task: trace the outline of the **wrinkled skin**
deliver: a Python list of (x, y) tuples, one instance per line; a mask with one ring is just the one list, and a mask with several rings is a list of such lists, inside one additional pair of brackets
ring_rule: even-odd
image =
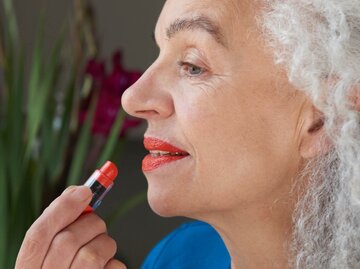
[(148, 195), (149, 203), (154, 211), (163, 216), (185, 216), (206, 221), (219, 232), (231, 254), (234, 268), (286, 268), (286, 255), (281, 245), (287, 240), (291, 231), (291, 218), (295, 197), (290, 192), (292, 184), (306, 159), (312, 157), (318, 150), (316, 142), (320, 135), (308, 131), (316, 121), (315, 110), (310, 101), (290, 85), (283, 70), (274, 64), (272, 56), (266, 49), (255, 19), (261, 7), (246, 1), (180, 0), (167, 0), (156, 26), (155, 38), (160, 50), (159, 56), (138, 82), (124, 93), (122, 103), (127, 113), (147, 120), (149, 126), (144, 136), (162, 139), (188, 152), (191, 156), (144, 173), (149, 183)]

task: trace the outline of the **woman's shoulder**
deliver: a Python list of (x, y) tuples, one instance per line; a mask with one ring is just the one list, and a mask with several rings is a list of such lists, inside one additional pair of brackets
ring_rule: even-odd
[(147, 257), (141, 269), (171, 268), (174, 269), (178, 268), (197, 269), (205, 268), (209, 269), (213, 268), (220, 269), (228, 269), (230, 265), (230, 257), (224, 244), (221, 238), (215, 230), (209, 225), (203, 222), (196, 221), (188, 223), (182, 225), (164, 238), (154, 247)]

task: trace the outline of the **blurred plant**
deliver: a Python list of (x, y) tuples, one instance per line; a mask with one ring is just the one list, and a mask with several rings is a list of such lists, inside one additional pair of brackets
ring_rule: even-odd
[[(0, 215), (3, 219), (0, 223), (0, 268), (14, 268), (14, 264), (20, 244), (27, 229), (42, 210), (66, 185), (76, 184), (93, 168), (116, 154), (127, 127), (138, 124), (137, 120), (125, 120), (126, 116), (120, 106), (121, 93), (140, 76), (139, 72), (129, 72), (122, 69), (120, 52), (113, 55), (113, 71), (107, 77), (104, 64), (97, 62), (98, 47), (96, 42), (93, 12), (86, 0), (74, 0), (75, 20), (72, 28), (73, 46), (69, 48), (65, 47), (66, 30), (62, 32), (53, 47), (49, 58), (44, 47), (43, 32), (44, 23), (41, 21), (32, 55), (29, 71), (25, 70), (26, 58), (18, 32), (17, 22), (12, 0), (2, 0), (4, 8), (4, 17), (0, 23)], [(111, 220), (123, 214), (146, 199), (144, 193), (139, 193), (125, 203), (110, 216)], [(65, 48), (69, 51), (67, 57), (63, 55)], [(88, 62), (85, 70), (86, 59), (93, 59)]]
[[(97, 89), (100, 90), (99, 95), (99, 100), (97, 104), (92, 131), (96, 134), (108, 135), (110, 131), (118, 110), (121, 105), (121, 101), (120, 98), (124, 91), (133, 84), (140, 78), (141, 73), (137, 71), (128, 71), (124, 69), (121, 63), (121, 51), (116, 51), (112, 57), (112, 65), (113, 69), (107, 77), (104, 62), (93, 59), (88, 62), (86, 69), (86, 74), (90, 75), (95, 83), (91, 94), (97, 94)], [(134, 127), (141, 123), (141, 120), (137, 119), (125, 118), (123, 127)], [(88, 107), (85, 107), (85, 111), (82, 111), (81, 119), (84, 121)], [(121, 135), (122, 138), (125, 134), (124, 131), (128, 128), (123, 128)]]
[[(137, 71), (129, 71), (124, 69), (121, 63), (121, 51), (116, 51), (112, 57), (112, 70), (108, 75), (106, 72), (106, 67), (105, 63), (94, 58), (88, 61), (86, 68), (86, 74), (92, 78), (93, 85), (87, 98), (81, 103), (80, 114), (80, 123), (83, 123), (88, 115), (91, 102), (95, 94), (98, 98), (92, 126), (92, 133), (97, 139), (97, 144), (93, 145), (87, 159), (91, 164), (95, 158), (96, 159), (99, 154), (99, 150), (103, 147), (114, 123), (120, 106), (121, 106), (121, 96), (125, 90), (140, 78), (141, 73)], [(138, 119), (133, 119), (128, 116), (122, 121), (122, 129), (118, 138), (124, 138), (126, 129), (138, 126), (142, 121)], [(102, 163), (107, 160), (101, 158), (98, 162)]]

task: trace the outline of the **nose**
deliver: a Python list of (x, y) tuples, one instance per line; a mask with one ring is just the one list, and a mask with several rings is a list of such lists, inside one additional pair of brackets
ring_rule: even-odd
[(163, 75), (160, 69), (156, 67), (155, 62), (142, 76), (139, 80), (124, 92), (122, 96), (122, 106), (125, 111), (132, 116), (148, 120), (152, 120), (170, 117), (174, 111), (174, 107), (172, 97), (168, 89), (170, 85), (166, 85), (166, 79), (162, 79)]

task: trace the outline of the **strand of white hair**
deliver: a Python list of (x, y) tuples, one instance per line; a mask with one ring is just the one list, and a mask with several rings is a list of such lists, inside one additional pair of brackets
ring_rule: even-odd
[(298, 182), (305, 178), (310, 181), (306, 194), (300, 198), (293, 216), (294, 230), (289, 262), (291, 268), (318, 269), (349, 269), (360, 268), (360, 109), (350, 102), (357, 93), (360, 99), (360, 0), (264, 0), (266, 5), (265, 11), (260, 18), (267, 44), (274, 54), (276, 62), (286, 68), (290, 82), (309, 96), (317, 108), (324, 114), (326, 132), (333, 145), (331, 151), (308, 162)]

